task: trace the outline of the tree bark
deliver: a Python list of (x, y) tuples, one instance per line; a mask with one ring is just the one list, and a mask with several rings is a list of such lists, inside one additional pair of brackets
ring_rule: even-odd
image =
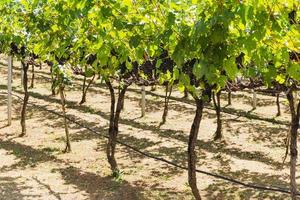
[(23, 88), (24, 78), (24, 70), (22, 62), (21, 63), (21, 85)]
[(118, 171), (118, 169), (116, 161), (114, 156), (114, 152), (112, 152), (113, 140), (114, 135), (115, 135), (114, 131), (115, 105), (115, 96), (114, 89), (112, 85), (109, 81), (106, 81), (106, 84), (109, 89), (111, 98), (111, 99), (110, 118), (108, 136), (109, 136), (107, 146), (106, 152), (108, 161), (111, 167), (112, 172)]
[(279, 95), (281, 94), (277, 93), (276, 96), (276, 102), (277, 108), (277, 112), (276, 116), (280, 116), (281, 114), (280, 101), (280, 96)]
[(122, 110), (124, 101), (125, 94), (128, 86), (122, 86), (124, 87), (120, 90), (119, 95), (117, 102), (116, 109), (115, 106), (116, 102), (115, 93), (114, 89), (110, 81), (106, 81), (106, 84), (109, 89), (111, 97), (110, 119), (108, 135), (109, 136), (107, 146), (106, 152), (108, 161), (110, 165), (113, 175), (114, 176), (115, 176), (119, 173), (119, 169), (115, 158), (115, 151), (117, 139), (118, 131), (118, 127), (121, 110)]
[(295, 103), (294, 99), (293, 94), (290, 90), (287, 94), (287, 98), (289, 102), (290, 111), (291, 113), (291, 119), (290, 138), (290, 182), (291, 198), (292, 200), (296, 200), (297, 193), (296, 174), (296, 167), (298, 151), (297, 150), (297, 134), (299, 126), (300, 110), (300, 101), (296, 103), (299, 105), (295, 106), (296, 101)]
[(71, 152), (71, 148), (69, 134), (69, 130), (66, 116), (65, 101), (64, 85), (60, 85), (59, 90), (61, 100), (61, 104), (64, 118), (64, 123), (66, 138), (66, 146), (63, 152)]
[(85, 81), (86, 83), (86, 78), (84, 78), (84, 82), (82, 92), (82, 98), (80, 102), (80, 104), (82, 104), (86, 102), (86, 95), (88, 90), (90, 86), (94, 80), (95, 79), (95, 75), (93, 75), (92, 79), (89, 81), (87, 86), (84, 85), (86, 85)]
[(214, 138), (215, 141), (218, 140), (222, 138), (222, 127), (221, 114), (221, 110), (220, 99), (221, 91), (217, 92), (217, 93), (213, 95), (213, 101), (216, 113), (217, 119), (217, 129), (215, 133)]
[(231, 91), (229, 91), (228, 94), (228, 105), (232, 105), (232, 100), (231, 102), (232, 98)]
[(24, 95), (22, 108), (21, 113), (21, 124), (22, 130), (20, 136), (21, 137), (25, 136), (26, 134), (26, 111), (29, 97), (28, 88), (28, 78), (27, 71), (28, 73), (29, 64), (24, 62), (23, 59), (21, 62), (23, 70), (24, 73), (22, 74), (24, 75), (23, 80), (23, 85)]
[(86, 76), (84, 76), (84, 78), (82, 88), (82, 98), (79, 104), (82, 104), (86, 102), (85, 91), (86, 80)]
[(184, 90), (184, 94), (183, 98), (186, 99), (184, 98), (188, 98), (188, 92), (185, 88)]
[(53, 96), (56, 95), (55, 88), (56, 77), (54, 77), (53, 72), (53, 66), (50, 66), (51, 81), (51, 92)]
[(197, 109), (196, 107), (196, 112), (192, 126), (190, 132), (188, 146), (188, 181), (191, 188), (193, 194), (196, 200), (201, 200), (201, 197), (199, 191), (197, 187), (196, 168), (196, 159), (197, 159), (195, 151), (195, 147), (197, 140), (199, 130), (200, 122), (201, 122), (204, 105), (204, 103), (202, 99), (195, 98)]
[(34, 88), (34, 82), (35, 76), (34, 65), (32, 65), (32, 69), (31, 74), (32, 72), (31, 76), (32, 75), (31, 79), (31, 83), (30, 88)]
[(161, 125), (165, 124), (168, 113), (168, 109), (169, 101), (172, 91), (172, 84), (170, 87), (167, 83), (166, 88), (165, 94), (164, 105), (164, 109), (162, 117), (162, 122), (159, 124)]

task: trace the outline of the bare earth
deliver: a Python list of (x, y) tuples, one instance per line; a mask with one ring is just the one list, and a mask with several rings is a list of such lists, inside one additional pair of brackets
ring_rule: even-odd
[[(81, 98), (81, 83), (78, 79), (67, 93), (67, 108), (68, 116), (97, 131), (99, 135), (70, 122), (72, 153), (62, 153), (64, 146), (64, 134), (63, 119), (38, 107), (39, 106), (61, 113), (58, 96), (50, 96), (50, 89), (49, 68), (44, 65), (42, 70), (36, 69), (36, 78), (35, 87), (30, 90), (30, 98), (29, 102), (38, 106), (29, 105), (27, 115), (27, 135), (22, 138), (18, 137), (21, 130), (19, 121), (20, 117), (21, 101), (15, 97), (13, 101), (13, 121), (11, 126), (7, 128), (6, 95), (0, 94), (0, 200), (45, 199), (81, 200), (86, 199), (112, 200), (177, 199), (193, 199), (187, 183), (187, 172), (169, 165), (141, 155), (118, 144), (116, 157), (123, 174), (120, 179), (113, 179), (106, 158), (105, 151), (106, 139), (100, 136), (107, 134), (109, 114), (110, 98), (107, 88), (100, 83), (92, 85), (87, 96), (87, 102), (83, 105), (77, 105)], [(200, 130), (197, 149), (198, 161), (198, 169), (224, 175), (241, 181), (286, 188), (289, 188), (289, 159), (282, 165), (283, 157), (285, 153), (285, 138), (288, 130), (288, 126), (255, 119), (250, 119), (236, 114), (239, 110), (250, 111), (249, 116), (253, 115), (271, 119), (276, 115), (275, 97), (258, 94), (258, 108), (251, 112), (251, 94), (246, 92), (233, 94), (232, 106), (227, 106), (226, 96), (223, 96), (222, 106), (226, 106), (227, 111), (233, 114), (222, 113), (224, 140), (217, 142), (211, 141), (216, 127), (215, 111), (206, 107)], [(189, 130), (194, 116), (195, 107), (192, 100), (181, 100), (182, 94), (176, 90), (172, 95), (167, 123), (159, 128), (163, 108), (163, 98), (159, 96), (164, 94), (163, 87), (154, 92), (147, 88), (146, 117), (140, 119), (140, 88), (132, 85), (126, 95), (125, 106), (121, 116), (119, 139), (141, 150), (172, 161), (185, 166), (187, 161), (186, 154)], [(198, 187), (204, 199), (289, 199), (289, 195), (281, 193), (264, 191), (247, 188), (202, 174), (197, 173)], [(22, 89), (20, 85), (19, 68), (15, 68), (14, 73), (14, 94), (22, 97)], [(0, 65), (0, 92), (6, 92), (6, 78), (7, 70), (5, 66)], [(289, 117), (286, 99), (281, 98), (283, 116), (275, 118), (282, 122), (288, 122)], [(19, 67), (19, 62), (13, 63)], [(5, 64), (5, 60), (0, 61)]]

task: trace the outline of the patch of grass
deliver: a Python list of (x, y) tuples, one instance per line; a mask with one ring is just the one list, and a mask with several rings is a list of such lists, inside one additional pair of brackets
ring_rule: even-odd
[(15, 148), (15, 150), (14, 148), (12, 154), (18, 157), (21, 157), (23, 154), (23, 150), (19, 148)]
[(158, 196), (160, 200), (166, 199), (170, 196), (169, 195), (167, 191), (159, 191), (158, 194)]
[(41, 149), (42, 151), (50, 154), (54, 152), (59, 152), (60, 150), (60, 149), (53, 147), (46, 147)]
[(117, 183), (122, 183), (124, 179), (123, 180), (124, 174), (124, 172), (119, 170), (115, 171), (112, 173), (112, 175), (114, 179)]
[(184, 192), (188, 192), (187, 193), (191, 192), (191, 189), (187, 181), (186, 183), (185, 181), (184, 186)]
[(84, 112), (91, 113), (96, 113), (96, 110), (94, 108), (88, 107), (84, 107)]

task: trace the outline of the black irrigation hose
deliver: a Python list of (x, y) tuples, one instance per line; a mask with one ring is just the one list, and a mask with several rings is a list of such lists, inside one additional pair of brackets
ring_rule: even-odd
[[(208, 172), (201, 170), (196, 169), (196, 172), (200, 173), (220, 179), (233, 183), (249, 188), (251, 188), (259, 190), (271, 191), (283, 193), (290, 194), (290, 191), (286, 188), (277, 187), (271, 186), (266, 186), (249, 183), (247, 183), (237, 180), (221, 175)], [(177, 168), (183, 169), (184, 170), (188, 170), (188, 168), (177, 164), (173, 162), (163, 158), (157, 157), (151, 154), (142, 151), (136, 148), (121, 141), (117, 140), (117, 143), (126, 147), (140, 154), (158, 161), (164, 162)], [(96, 134), (102, 137), (107, 138), (108, 138), (108, 136), (101, 134), (95, 130), (82, 124), (71, 118), (67, 116), (66, 118), (71, 122)], [(48, 109), (44, 106), (40, 106), (33, 103), (28, 102), (28, 104), (33, 105), (31, 106), (37, 107), (53, 114), (57, 115), (61, 117), (65, 117), (63, 115), (53, 110)], [(20, 97), (14, 94), (11, 95), (15, 97), (16, 97), (22, 101), (24, 100)], [(297, 193), (297, 196), (300, 196), (300, 193)]]

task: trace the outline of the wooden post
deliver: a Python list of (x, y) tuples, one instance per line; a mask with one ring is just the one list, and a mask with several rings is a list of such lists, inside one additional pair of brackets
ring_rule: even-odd
[(145, 103), (146, 105), (145, 96), (145, 86), (142, 86), (141, 89), (142, 96), (141, 103), (141, 116), (144, 117), (145, 115)]
[(12, 106), (12, 56), (8, 56), (8, 80), (7, 78), (8, 82), (7, 84), (8, 96), (7, 112), (8, 114), (8, 123), (9, 127), (11, 124), (11, 120)]
[[(11, 76), (13, 76), (13, 56), (9, 56), (11, 57), (10, 61), (11, 59)], [(13, 77), (11, 80), (11, 83), (13, 83)]]

